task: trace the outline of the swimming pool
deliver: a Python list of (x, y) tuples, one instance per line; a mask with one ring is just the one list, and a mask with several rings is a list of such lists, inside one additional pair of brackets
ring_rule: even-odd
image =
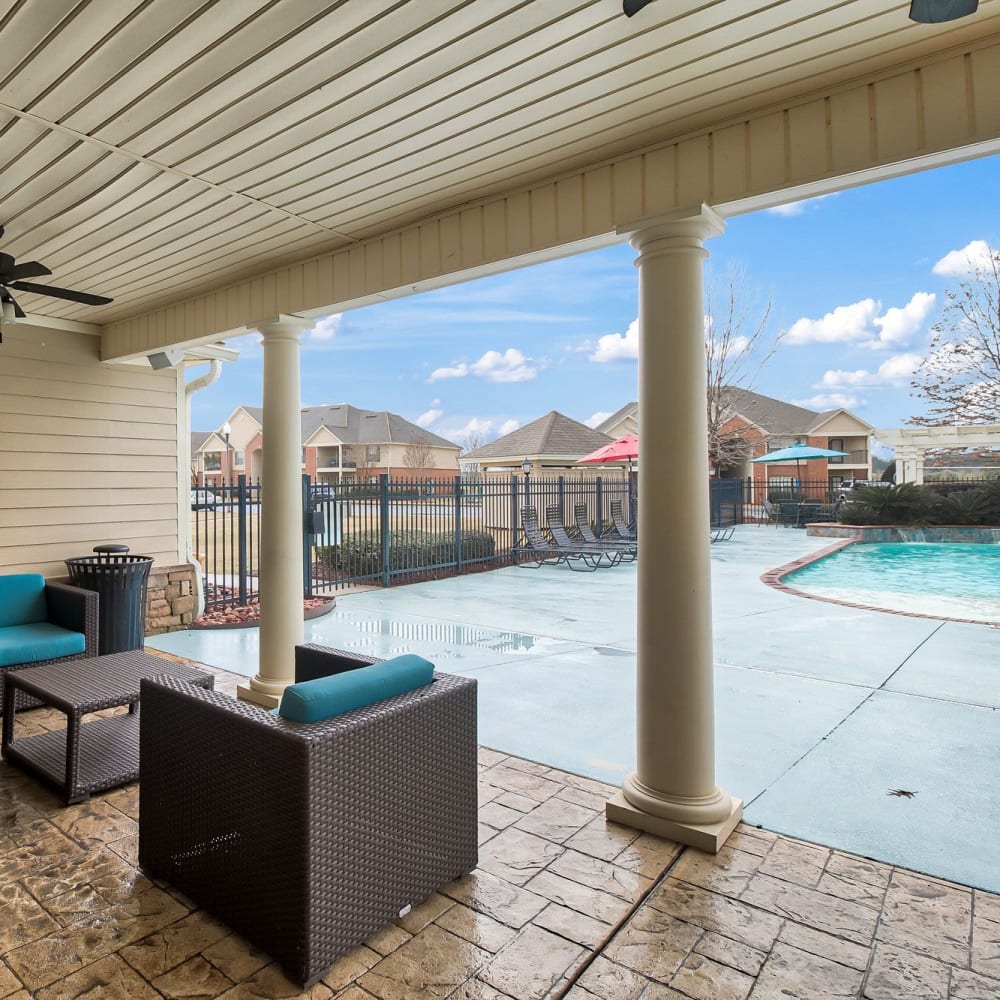
[(1000, 544), (926, 543), (870, 543), (850, 545), (782, 576), (781, 584), (806, 594), (835, 602), (934, 617), (994, 623), (1000, 623)]

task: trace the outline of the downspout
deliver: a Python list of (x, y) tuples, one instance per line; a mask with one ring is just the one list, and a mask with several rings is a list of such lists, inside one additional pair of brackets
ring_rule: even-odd
[[(185, 396), (185, 429), (182, 447), (184, 454), (184, 475), (189, 481), (191, 465), (191, 397), (193, 393), (209, 386), (217, 381), (222, 371), (222, 360), (210, 360), (208, 371), (184, 384)], [(183, 536), (187, 562), (194, 568), (196, 583), (195, 591), (196, 605), (195, 618), (201, 617), (205, 608), (204, 585), (202, 566), (195, 557), (192, 549), (189, 504), (184, 504), (185, 515), (182, 520), (184, 527)]]

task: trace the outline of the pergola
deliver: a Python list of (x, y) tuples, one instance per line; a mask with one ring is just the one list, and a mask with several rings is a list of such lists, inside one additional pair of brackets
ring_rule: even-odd
[(1000, 425), (963, 425), (953, 426), (889, 429), (879, 429), (875, 435), (884, 444), (895, 449), (896, 461), (896, 482), (922, 484), (924, 479), (926, 451), (938, 449), (959, 449), (973, 447), (995, 447), (1000, 437)]
[[(91, 307), (30, 294), (16, 295), (34, 328), (93, 333), (102, 364), (135, 362), (258, 330), (264, 343), (265, 530), (262, 542), (260, 670), (243, 694), (268, 703), (292, 677), (292, 646), (302, 639), (299, 402), (299, 340), (315, 317), (626, 239), (637, 251), (641, 343), (639, 399), (644, 465), (640, 504), (661, 514), (643, 522), (638, 597), (638, 766), (607, 811), (616, 820), (716, 850), (740, 817), (741, 803), (715, 784), (707, 474), (668, 480), (667, 469), (706, 467), (702, 284), (706, 239), (723, 236), (727, 216), (994, 152), (1000, 141), (1000, 0), (982, 0), (976, 14), (941, 24), (914, 24), (905, 0), (656, 0), (628, 19), (619, 0), (229, 0), (73, 0), (6, 0), (0, 12), (5, 58), (0, 94), (3, 252), (48, 265), (55, 284), (112, 297), (113, 304)], [(187, 484), (177, 491), (177, 545), (183, 548)]]

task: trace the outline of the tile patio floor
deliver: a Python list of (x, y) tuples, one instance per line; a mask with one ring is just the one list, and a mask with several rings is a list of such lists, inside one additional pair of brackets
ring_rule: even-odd
[[(51, 999), (339, 997), (343, 1000), (542, 1000), (796, 1000), (861, 997), (871, 1000), (996, 1000), (1000, 995), (1000, 897), (743, 825), (716, 857), (604, 822), (603, 806), (612, 786), (484, 748), (480, 753), (480, 863), (476, 873), (451, 884), (340, 960), (312, 990), (301, 994), (271, 961), (164, 884), (149, 882), (136, 867), (137, 785), (68, 808), (17, 769), (0, 762), (0, 997)], [(22, 730), (60, 725), (59, 714), (43, 708), (17, 717)], [(217, 688), (231, 693), (240, 677), (218, 670)]]

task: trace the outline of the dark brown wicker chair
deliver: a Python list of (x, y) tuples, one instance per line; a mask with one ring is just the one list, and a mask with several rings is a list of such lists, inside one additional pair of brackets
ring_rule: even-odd
[[(83, 633), (85, 640), (85, 651), (67, 656), (0, 666), (0, 711), (2, 711), (4, 699), (4, 687), (3, 678), (4, 672), (98, 656), (99, 637), (99, 597), (96, 592), (53, 581), (46, 581), (44, 587), (48, 622), (70, 631)], [(16, 694), (16, 707), (18, 711), (40, 705), (41, 701), (22, 692)]]
[[(228, 697), (165, 678), (142, 682), (139, 864), (150, 876), (165, 879), (278, 961), (304, 987), (316, 982), (338, 957), (439, 888), (475, 868), (477, 861), (477, 778), (476, 681), (438, 672), (430, 685), (318, 723), (299, 725)], [(332, 672), (370, 662), (336, 651), (324, 651)], [(312, 677), (322, 656), (314, 647), (298, 647), (297, 658)]]

